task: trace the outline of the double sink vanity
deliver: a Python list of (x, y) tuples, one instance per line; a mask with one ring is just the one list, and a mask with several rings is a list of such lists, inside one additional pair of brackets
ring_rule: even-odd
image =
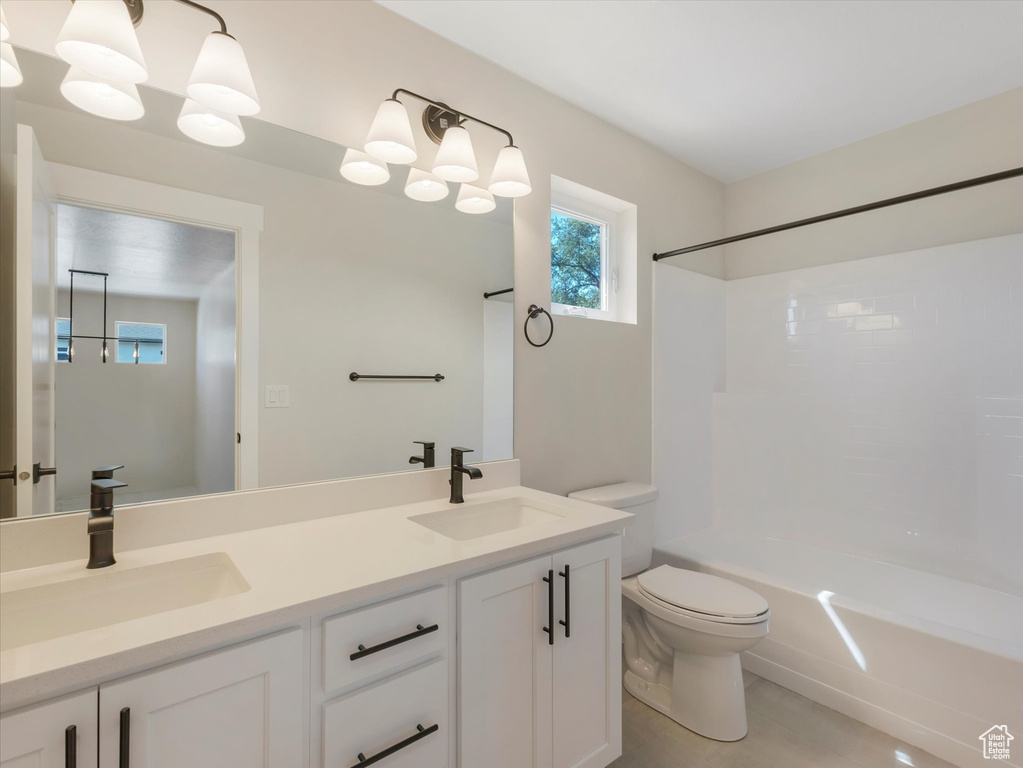
[[(82, 558), (18, 568), (0, 575), (0, 701), (2, 705), (0, 765), (136, 767), (147, 766), (387, 766), (400, 767), (605, 766), (621, 753), (620, 708), (620, 534), (630, 515), (518, 486), (517, 461), (490, 464), (488, 488), (452, 505), (444, 492), (448, 470), (439, 469), (146, 505), (117, 511), (124, 536), (112, 567), (88, 571)], [(19, 550), (16, 565), (29, 566), (37, 537), (68, 538), (86, 538), (85, 514), (48, 517), (49, 532), (17, 522), (4, 526), (4, 554)], [(198, 521), (199, 537), (189, 538), (156, 522), (172, 516)], [(297, 521), (283, 522), (290, 507)]]

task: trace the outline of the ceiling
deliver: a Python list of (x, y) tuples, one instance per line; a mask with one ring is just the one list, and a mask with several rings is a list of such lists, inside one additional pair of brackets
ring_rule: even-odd
[[(235, 261), (234, 233), (128, 214), (60, 204), (57, 211), (57, 242), (58, 286), (67, 289), (69, 282), (68, 268), (109, 273), (108, 288), (109, 293), (196, 300), (208, 284)], [(103, 281), (98, 277), (76, 276), (75, 291), (102, 291)]]
[(609, 0), (581, 2), (574, 0), (377, 0), (380, 4), (643, 139), (671, 155), (727, 183), (901, 126), (1023, 85), (1023, 2), (981, 2), (974, 0), (691, 0)]

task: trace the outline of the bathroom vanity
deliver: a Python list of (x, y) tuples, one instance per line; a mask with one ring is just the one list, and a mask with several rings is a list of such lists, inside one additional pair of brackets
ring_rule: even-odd
[[(620, 694), (620, 535), (628, 514), (514, 486), (469, 495), (462, 506), (435, 499), (117, 552), (117, 566), (87, 572), (81, 559), (3, 573), (0, 585), (0, 698), (3, 708), (0, 766), (26, 765), (118, 768), (157, 765), (289, 766), (438, 766), (605, 766), (621, 754)], [(381, 477), (318, 484), (325, 499), (334, 485), (348, 495), (334, 503), (342, 510), (362, 486)], [(298, 487), (243, 494), (265, 507), (310, 490)], [(64, 524), (82, 516), (52, 518)]]

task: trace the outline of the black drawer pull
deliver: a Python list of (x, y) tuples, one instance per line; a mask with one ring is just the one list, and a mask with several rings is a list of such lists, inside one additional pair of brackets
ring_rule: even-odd
[(440, 625), (436, 624), (425, 627), (418, 623), (416, 631), (407, 634), (384, 642), (368, 648), (361, 644), (358, 647), (358, 652), (353, 652), (350, 656), (350, 660), (356, 660), (375, 653), (412, 640), (438, 630)]
[(384, 759), (435, 732), (439, 730), (439, 723), (426, 728), (421, 724), (417, 724), (417, 732), (411, 736), (393, 745), (378, 753), (367, 758), (362, 752), (358, 754), (358, 763), (354, 764), (351, 768), (363, 768)]
[(130, 708), (126, 707), (120, 710), (119, 749), (119, 768), (130, 768)]
[(554, 572), (552, 569), (548, 571), (548, 576), (543, 577), (543, 581), (547, 583), (548, 587), (548, 626), (543, 627), (543, 631), (547, 633), (549, 637), (548, 642), (549, 645), (554, 645)]
[(76, 725), (69, 725), (65, 731), (65, 768), (76, 768), (77, 764), (77, 740)]
[(570, 628), (571, 621), (570, 606), (570, 566), (566, 564), (563, 572), (558, 572), (565, 580), (565, 619), (559, 622), (565, 629), (565, 637), (570, 638), (571, 629)]

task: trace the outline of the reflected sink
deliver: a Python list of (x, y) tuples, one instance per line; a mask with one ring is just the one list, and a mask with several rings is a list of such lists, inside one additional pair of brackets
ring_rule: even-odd
[(464, 505), (440, 511), (413, 516), (408, 520), (454, 540), (468, 540), (556, 521), (563, 519), (564, 515), (540, 508), (526, 499), (509, 499), (496, 502)]
[(0, 595), (0, 651), (215, 600), (247, 591), (250, 587), (226, 553), (212, 553), (191, 558), (119, 570), (113, 568), (46, 584), (2, 591)]

